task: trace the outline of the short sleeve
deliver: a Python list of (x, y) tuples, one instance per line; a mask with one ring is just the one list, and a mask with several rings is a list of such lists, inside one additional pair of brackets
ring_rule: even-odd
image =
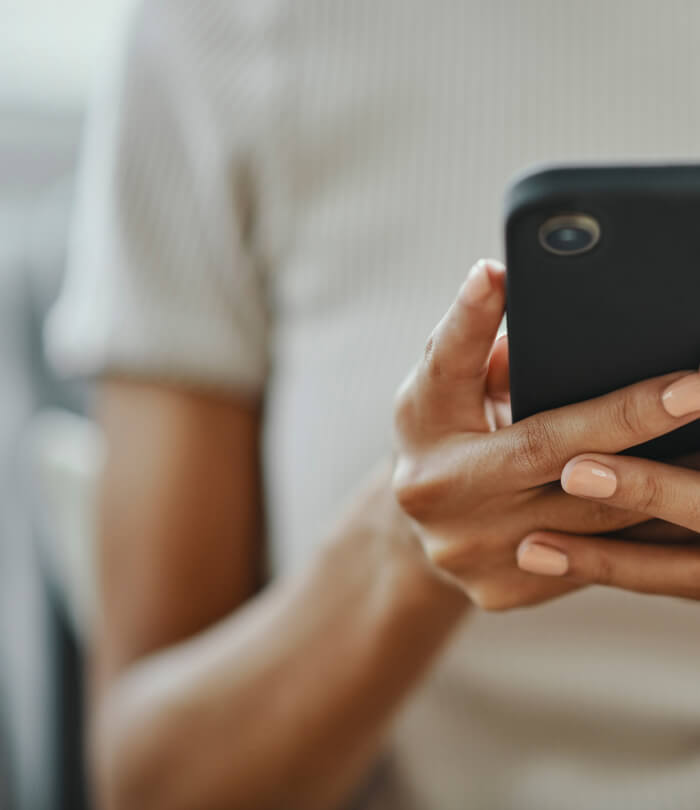
[[(122, 372), (259, 393), (265, 382), (267, 358), (267, 319), (265, 287), (247, 240), (252, 197), (247, 162), (252, 134), (244, 126), (229, 125), (228, 120), (248, 122), (246, 76), (255, 54), (249, 43), (237, 50), (234, 36), (222, 72), (221, 47), (215, 64), (189, 17), (201, 4), (171, 2), (147, 3), (134, 19), (127, 46), (109, 87), (100, 94), (87, 126), (65, 285), (46, 323), (46, 348), (53, 365), (64, 374), (88, 375)], [(229, 91), (222, 111), (214, 91), (223, 74)]]

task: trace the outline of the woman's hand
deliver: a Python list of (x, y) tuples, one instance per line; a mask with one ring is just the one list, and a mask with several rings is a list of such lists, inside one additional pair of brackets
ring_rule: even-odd
[[(697, 543), (700, 526), (700, 472), (696, 471), (696, 459), (690, 459), (680, 466), (621, 456), (586, 453), (571, 459), (562, 470), (561, 481), (563, 489), (570, 494), (586, 500), (632, 510), (658, 519), (636, 529), (631, 535), (647, 541), (634, 543), (624, 540), (583, 538), (569, 533), (537, 532), (530, 534), (519, 547), (519, 564), (524, 569), (542, 574), (555, 573), (555, 567), (568, 582), (597, 583), (639, 592), (700, 599), (700, 548)], [(672, 413), (695, 412), (700, 404), (700, 374), (694, 373), (683, 377), (667, 390), (664, 401)], [(639, 417), (643, 421), (646, 415), (640, 410)]]
[(565, 575), (565, 559), (558, 553), (541, 554), (538, 573), (526, 571), (528, 551), (521, 551), (519, 569), (515, 551), (526, 536), (531, 549), (533, 532), (556, 532), (547, 537), (579, 535), (578, 543), (599, 547), (602, 541), (579, 536), (614, 532), (648, 519), (638, 505), (584, 500), (562, 491), (557, 481), (568, 459), (583, 453), (614, 453), (668, 432), (696, 417), (664, 408), (661, 394), (682, 374), (653, 379), (590, 401), (539, 414), (509, 426), (506, 342), (495, 340), (504, 309), (504, 267), (495, 261), (481, 261), (474, 267), (453, 304), (428, 341), (424, 357), (398, 393), (395, 414), (397, 441), (393, 489), (400, 505), (411, 517), (427, 554), (437, 570), (461, 587), (474, 603), (486, 609), (499, 610), (543, 602), (593, 580)]

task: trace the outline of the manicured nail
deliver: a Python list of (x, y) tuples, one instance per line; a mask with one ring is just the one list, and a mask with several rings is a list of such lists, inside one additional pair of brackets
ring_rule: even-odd
[(695, 373), (682, 378), (669, 385), (662, 394), (662, 402), (665, 409), (669, 414), (675, 417), (681, 417), (700, 410), (700, 374)]
[(528, 572), (548, 576), (561, 576), (567, 573), (569, 566), (567, 555), (562, 552), (549, 546), (525, 540), (518, 549), (517, 558), (519, 568)]
[(617, 478), (613, 470), (601, 464), (588, 460), (582, 460), (571, 465), (567, 464), (562, 472), (561, 481), (563, 489), (568, 493), (577, 496), (597, 498), (606, 498), (611, 496), (615, 493), (617, 486)]
[(473, 304), (479, 304), (486, 300), (493, 290), (492, 284), (488, 274), (487, 262), (483, 259), (478, 261), (471, 270), (463, 286), (463, 295), (467, 302)]

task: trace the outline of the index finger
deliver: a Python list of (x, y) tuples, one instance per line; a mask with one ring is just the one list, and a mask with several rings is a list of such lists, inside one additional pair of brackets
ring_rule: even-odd
[(492, 435), (491, 448), (506, 480), (513, 481), (513, 475), (525, 486), (536, 486), (558, 479), (566, 462), (574, 456), (587, 452), (616, 453), (663, 435), (700, 417), (700, 375), (696, 372), (677, 372), (631, 385), (609, 394), (576, 404), (537, 414)]

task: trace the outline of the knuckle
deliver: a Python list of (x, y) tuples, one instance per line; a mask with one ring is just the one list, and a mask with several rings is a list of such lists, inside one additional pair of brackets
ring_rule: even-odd
[(541, 474), (555, 470), (559, 464), (561, 454), (553, 427), (544, 414), (540, 414), (536, 417), (522, 421), (517, 429), (517, 436), (513, 449), (513, 463), (518, 470), (527, 474)]
[(590, 580), (598, 585), (608, 586), (612, 585), (614, 581), (614, 566), (610, 558), (605, 553), (600, 553), (596, 555), (592, 568)]
[(448, 481), (442, 477), (431, 474), (420, 455), (402, 456), (397, 462), (392, 480), (392, 488), (395, 500), (405, 513), (419, 522), (430, 516), (444, 497)]
[(483, 540), (471, 538), (467, 540), (455, 540), (441, 545), (432, 556), (434, 563), (443, 571), (458, 578), (473, 577), (476, 570), (483, 559), (486, 552), (486, 545)]
[(615, 401), (611, 416), (614, 427), (626, 438), (633, 440), (648, 433), (648, 420), (644, 419), (642, 405), (639, 400), (638, 392), (631, 390)]
[(640, 480), (637, 488), (636, 497), (636, 503), (639, 509), (643, 512), (656, 509), (662, 502), (662, 488), (657, 478), (653, 475), (649, 474), (645, 474)]

